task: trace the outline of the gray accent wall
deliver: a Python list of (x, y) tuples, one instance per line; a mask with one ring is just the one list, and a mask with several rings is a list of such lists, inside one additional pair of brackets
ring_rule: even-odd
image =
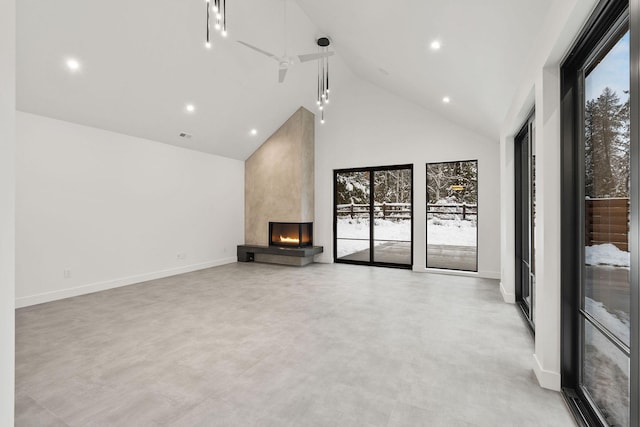
[(313, 113), (301, 107), (245, 161), (245, 243), (253, 245), (268, 245), (268, 222), (314, 222), (314, 161), (315, 117)]

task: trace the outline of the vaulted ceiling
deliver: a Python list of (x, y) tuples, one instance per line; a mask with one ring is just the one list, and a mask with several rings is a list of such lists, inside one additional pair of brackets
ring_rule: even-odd
[[(205, 2), (201, 0), (112, 0), (104, 3), (91, 0), (17, 1), (18, 54), (17, 69), (17, 109), (24, 111), (243, 160), (301, 105), (315, 112), (316, 63), (295, 64), (282, 85), (277, 82), (278, 63), (237, 43), (239, 39), (278, 55), (317, 52), (316, 37), (327, 35), (332, 38), (332, 79), (337, 87), (347, 87), (350, 79), (364, 79), (433, 112), (497, 141), (499, 128), (519, 83), (527, 57), (542, 29), (541, 24), (556, 0), (394, 0), (286, 0), (286, 22), (283, 17), (284, 0), (227, 0), (229, 37), (213, 36), (213, 49), (205, 49)], [(64, 61), (74, 57), (80, 62), (80, 70), (70, 73)], [(433, 40), (441, 41), (442, 48), (436, 52), (429, 47)], [(182, 131), (194, 135), (189, 141), (177, 136)], [(186, 112), (186, 104), (193, 104), (196, 111)], [(448, 105), (441, 101), (446, 95), (452, 100)], [(341, 96), (336, 92), (333, 102), (339, 102)]]

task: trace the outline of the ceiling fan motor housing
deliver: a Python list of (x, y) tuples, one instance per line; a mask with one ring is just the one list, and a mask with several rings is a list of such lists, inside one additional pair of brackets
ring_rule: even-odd
[(321, 37), (317, 39), (317, 45), (321, 47), (328, 47), (331, 43), (330, 39), (327, 37)]

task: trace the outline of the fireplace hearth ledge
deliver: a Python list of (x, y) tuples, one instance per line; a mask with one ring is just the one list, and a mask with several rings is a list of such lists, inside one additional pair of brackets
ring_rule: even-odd
[(257, 245), (238, 245), (237, 252), (238, 262), (258, 262), (283, 265), (298, 266), (304, 266), (313, 262), (314, 256), (323, 252), (323, 246), (301, 247), (303, 248), (293, 247), (263, 246)]

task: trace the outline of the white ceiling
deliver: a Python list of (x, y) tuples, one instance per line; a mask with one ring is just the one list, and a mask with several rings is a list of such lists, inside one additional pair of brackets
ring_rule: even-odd
[[(229, 37), (225, 40), (215, 33), (213, 50), (204, 49), (205, 3), (201, 0), (115, 0), (100, 2), (93, 0), (17, 1), (17, 40), (18, 109), (24, 111), (244, 160), (301, 105), (314, 111), (316, 67), (314, 63), (298, 64), (289, 71), (285, 84), (277, 84), (277, 63), (235, 42), (239, 39), (279, 55), (284, 52), (283, 0), (228, 0)], [(497, 141), (499, 129), (520, 80), (526, 59), (541, 29), (541, 24), (555, 0), (287, 0), (287, 53), (316, 52), (315, 39), (323, 34), (331, 37), (336, 55), (331, 62), (336, 64), (331, 77), (338, 85), (352, 73)], [(75, 57), (83, 64), (79, 73), (71, 74), (64, 66), (67, 57)], [(442, 50), (433, 53), (428, 45), (436, 38), (442, 42)], [(190, 141), (177, 137), (182, 130), (194, 135)], [(187, 102), (197, 106), (194, 114), (185, 113)], [(441, 99), (450, 95), (452, 102), (444, 106)], [(253, 127), (260, 131), (256, 137), (248, 133)]]

